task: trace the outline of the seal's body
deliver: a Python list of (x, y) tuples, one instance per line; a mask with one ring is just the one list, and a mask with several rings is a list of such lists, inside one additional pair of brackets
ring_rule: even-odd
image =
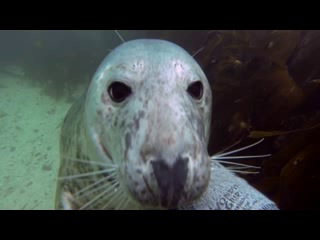
[(121, 45), (110, 53), (97, 70), (86, 93), (69, 111), (62, 126), (60, 146), (61, 161), (56, 202), (56, 209), (121, 209), (125, 208), (160, 209), (176, 208), (198, 199), (206, 190), (210, 177), (210, 159), (207, 152), (211, 118), (211, 90), (205, 75), (199, 66), (189, 54), (177, 45), (163, 40), (134, 40)]

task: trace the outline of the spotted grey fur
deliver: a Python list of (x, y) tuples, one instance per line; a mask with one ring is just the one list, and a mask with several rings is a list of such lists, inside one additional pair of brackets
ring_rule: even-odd
[[(127, 42), (114, 49), (106, 58), (97, 70), (86, 93), (73, 105), (66, 116), (61, 130), (60, 151), (61, 158), (56, 198), (56, 209), (114, 209), (119, 206), (129, 209), (161, 209), (176, 208), (187, 204), (201, 197), (209, 184), (210, 174), (210, 158), (207, 151), (210, 130), (212, 94), (206, 77), (199, 65), (185, 50), (175, 44), (161, 40), (145, 40), (141, 39)], [(131, 88), (132, 92), (124, 101), (119, 103), (112, 101), (108, 89), (110, 85), (116, 81), (122, 82)], [(199, 80), (203, 85), (203, 96), (199, 100), (192, 97), (187, 90), (190, 85)], [(104, 164), (116, 165), (115, 176), (107, 172), (102, 173), (105, 169)], [(98, 174), (68, 179), (69, 176), (85, 174), (94, 171)], [(119, 185), (110, 192), (105, 192), (115, 181)], [(122, 199), (126, 199), (127, 205), (118, 205)], [(118, 192), (122, 193), (114, 197)]]

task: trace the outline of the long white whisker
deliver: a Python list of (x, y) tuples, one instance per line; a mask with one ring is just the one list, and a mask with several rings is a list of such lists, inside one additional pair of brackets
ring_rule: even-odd
[(89, 206), (96, 201), (102, 196), (108, 193), (113, 190), (114, 190), (115, 186), (120, 183), (118, 183), (118, 182), (114, 184), (114, 187), (107, 188), (107, 189), (99, 194), (88, 202), (81, 207), (80, 210), (82, 210)]
[(116, 172), (115, 172), (111, 174), (106, 177), (101, 179), (98, 181), (94, 182), (94, 183), (87, 186), (74, 194), (74, 196), (78, 195), (83, 192), (91, 188), (92, 187), (93, 187), (104, 181), (108, 181), (108, 179), (113, 177), (118, 173)]
[(131, 199), (127, 198), (123, 206), (123, 209), (126, 209), (127, 206), (130, 201), (130, 200)]
[(245, 174), (259, 174), (259, 172), (252, 172), (248, 171), (234, 170), (230, 170), (231, 172)]
[[(110, 192), (109, 192), (97, 201), (95, 204), (97, 204), (104, 201), (105, 203), (105, 200), (110, 198), (111, 197), (115, 194), (116, 194), (115, 190), (117, 191), (118, 188), (119, 190), (120, 184), (118, 181), (111, 190)], [(102, 207), (99, 209), (103, 209)], [(108, 202), (110, 201), (108, 200), (107, 200)]]
[(193, 54), (192, 57), (194, 57), (206, 47), (204, 46), (202, 47)]
[[(235, 170), (231, 170), (230, 168), (230, 172), (238, 173), (249, 174), (258, 174), (261, 172), (255, 172), (247, 171)], [(214, 170), (213, 166), (212, 168), (211, 166), (211, 170)]]
[(118, 188), (119, 194), (115, 197), (114, 197), (113, 201), (117, 202), (119, 203), (115, 206), (118, 206), (121, 201), (122, 203), (122, 201), (125, 197), (125, 193), (123, 189), (120, 187)]
[(75, 159), (71, 158), (63, 158), (70, 161), (72, 161), (79, 162), (88, 164), (92, 165), (90, 164), (95, 165), (99, 165), (105, 167), (112, 168), (116, 168), (117, 166), (117, 165), (110, 163), (104, 163), (96, 161), (88, 160)]
[(226, 151), (237, 145), (242, 141), (240, 140), (239, 140), (233, 144), (232, 145), (227, 147), (215, 154), (216, 155), (218, 155), (225, 152)]
[(117, 196), (123, 192), (119, 189), (114, 195), (113, 197), (109, 199), (109, 201), (101, 208), (104, 209), (117, 197), (119, 197)]
[(252, 147), (260, 143), (264, 140), (264, 138), (255, 143), (242, 148), (227, 152), (219, 155), (216, 155), (213, 157), (217, 158), (228, 155), (239, 152)]
[(115, 32), (121, 40), (124, 44), (125, 43), (124, 39), (123, 39), (117, 30), (114, 30)]
[(224, 163), (232, 165), (240, 166), (244, 166), (247, 167), (260, 169), (260, 167), (253, 166), (245, 164), (237, 163), (226, 161), (217, 161), (220, 163)]
[[(230, 170), (234, 170), (245, 169), (250, 169), (253, 167), (239, 166), (227, 166), (226, 168)], [(257, 166), (256, 168), (258, 168)]]
[(267, 154), (263, 155), (257, 155), (241, 156), (229, 156), (225, 157), (217, 156), (212, 156), (211, 158), (212, 160), (227, 159), (242, 159), (255, 158), (259, 158), (268, 157), (272, 155), (270, 154)]
[(87, 186), (83, 188), (74, 194), (74, 196), (77, 196), (81, 193), (95, 186), (104, 181), (105, 181), (107, 180), (103, 178), (98, 181), (94, 182), (94, 183)]
[(115, 187), (113, 186), (118, 182), (117, 179), (111, 180), (113, 181), (108, 181), (107, 179), (103, 179), (107, 181), (107, 182), (98, 187), (94, 188), (90, 190), (89, 190), (81, 195), (81, 197), (83, 197), (89, 194), (91, 194), (100, 190), (101, 189), (106, 188), (110, 189), (109, 188)]
[(97, 195), (92, 199), (85, 204), (79, 209), (82, 210), (83, 210), (90, 205), (96, 201), (102, 196), (106, 194), (106, 193), (110, 191), (109, 187), (108, 189), (104, 190), (104, 191)]
[(120, 200), (121, 199), (115, 208), (115, 210), (120, 210), (123, 206), (125, 202), (127, 199), (126, 194), (125, 196), (125, 192), (123, 189), (122, 192), (120, 196)]
[(71, 176), (59, 177), (59, 180), (70, 180), (72, 179), (84, 177), (91, 176), (103, 173), (107, 173), (114, 172), (114, 169), (106, 169), (98, 171), (97, 171), (80, 174), (72, 175)]
[(122, 206), (126, 199), (124, 198), (122, 198), (118, 204), (116, 206), (114, 210), (120, 210)]

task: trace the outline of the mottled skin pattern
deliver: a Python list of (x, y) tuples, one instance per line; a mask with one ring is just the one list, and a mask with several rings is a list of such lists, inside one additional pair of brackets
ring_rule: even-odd
[[(207, 152), (207, 146), (209, 137), (211, 116), (211, 91), (207, 80), (202, 70), (192, 57), (180, 47), (167, 41), (157, 40), (134, 40), (121, 45), (110, 53), (98, 68), (86, 93), (69, 111), (62, 126), (60, 148), (61, 154), (60, 177), (103, 170), (102, 166), (89, 162), (109, 163), (117, 167), (116, 176), (108, 180), (118, 181), (119, 185), (115, 192), (120, 189), (123, 193), (120, 197), (128, 199), (128, 204), (122, 207), (129, 209), (160, 209), (177, 208), (198, 199), (206, 190), (210, 177), (210, 159)], [(103, 193), (106, 188), (104, 178), (108, 178), (108, 174), (97, 174), (92, 176), (58, 181), (56, 204), (56, 209), (78, 209), (82, 207), (92, 199), (100, 199), (89, 205), (87, 209), (103, 209), (109, 200), (106, 209), (113, 209), (120, 200), (116, 198), (110, 201), (113, 195)], [(132, 92), (125, 101), (118, 103), (112, 100), (107, 88), (115, 81), (124, 83), (131, 88)], [(196, 81), (201, 81), (204, 89), (202, 98), (198, 100), (190, 96), (187, 91), (189, 85)], [(94, 188), (89, 188), (94, 182), (98, 182)], [(73, 160), (88, 161), (89, 164)]]

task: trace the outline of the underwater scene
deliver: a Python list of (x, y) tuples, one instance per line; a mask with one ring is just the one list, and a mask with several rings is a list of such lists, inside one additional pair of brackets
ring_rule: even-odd
[(0, 30), (0, 210), (104, 209), (109, 210), (175, 209), (180, 210), (319, 210), (320, 193), (320, 30)]

